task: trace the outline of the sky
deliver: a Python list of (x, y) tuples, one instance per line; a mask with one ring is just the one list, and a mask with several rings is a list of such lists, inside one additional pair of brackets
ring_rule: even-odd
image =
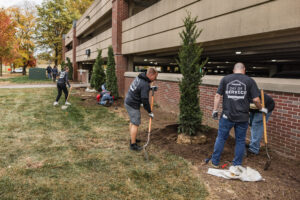
[[(11, 6), (22, 6), (24, 2), (24, 0), (0, 0), (0, 8), (7, 8)], [(31, 2), (36, 5), (42, 4), (40, 3), (44, 0), (27, 0), (27, 1)]]

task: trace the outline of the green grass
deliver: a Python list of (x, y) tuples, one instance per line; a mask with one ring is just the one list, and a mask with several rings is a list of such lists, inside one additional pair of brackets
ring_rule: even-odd
[(193, 175), (191, 164), (182, 158), (160, 151), (153, 147), (151, 149), (149, 162), (144, 161), (143, 153), (130, 152), (128, 148), (128, 122), (112, 113), (105, 107), (93, 105), (85, 107), (79, 99), (72, 97), (70, 101), (72, 105), (66, 110), (62, 110), (58, 107), (53, 107), (52, 104), (56, 95), (56, 89), (24, 89), (20, 90), (10, 89), (1, 89), (0, 102), (0, 199), (56, 199), (105, 199), (203, 199), (208, 195), (200, 179)]
[(0, 79), (0, 82), (8, 82), (21, 84), (26, 83), (50, 83), (53, 81), (48, 79), (42, 80), (35, 80), (29, 79), (29, 76), (27, 75), (24, 76), (20, 75), (22, 76), (17, 76), (9, 78), (4, 78)]

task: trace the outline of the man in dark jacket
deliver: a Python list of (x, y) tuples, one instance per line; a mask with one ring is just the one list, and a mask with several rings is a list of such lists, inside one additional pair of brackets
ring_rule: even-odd
[(56, 65), (55, 65), (52, 70), (53, 83), (54, 82), (56, 81), (56, 77), (58, 73), (58, 70)]
[(61, 72), (58, 80), (57, 83), (58, 94), (56, 100), (53, 105), (55, 106), (59, 104), (58, 102), (61, 96), (62, 92), (63, 91), (65, 95), (65, 105), (71, 105), (68, 101), (67, 103), (68, 92), (68, 88), (67, 90), (66, 83), (69, 87), (69, 88), (71, 87), (69, 82), (68, 80), (68, 76), (69, 68), (67, 67), (66, 66), (65, 71), (63, 71)]
[(49, 79), (51, 79), (51, 77), (52, 69), (50, 65), (46, 68), (46, 69), (48, 76)]
[(154, 115), (151, 110), (150, 104), (149, 103), (149, 99), (150, 83), (155, 80), (156, 80), (158, 73), (154, 68), (149, 68), (147, 72), (148, 73), (142, 73), (138, 75), (131, 84), (125, 99), (125, 106), (129, 115), (130, 119), (130, 125), (129, 125), (131, 141), (130, 139), (130, 149), (135, 151), (139, 151), (143, 148), (139, 146), (138, 147), (136, 137), (138, 132), (138, 128), (141, 122), (140, 106), (142, 103), (144, 108), (148, 113), (148, 115), (153, 119)]
[[(257, 154), (259, 153), (260, 145), (260, 141), (261, 141), (264, 129), (263, 126), (263, 116), (261, 112), (257, 109), (255, 105), (251, 106), (250, 107), (250, 116), (251, 136), (251, 141), (249, 147), (248, 152), (253, 154)], [(271, 96), (264, 94), (265, 106), (268, 112), (267, 112), (266, 116), (266, 120), (267, 122), (271, 114), (275, 107), (275, 103)], [(261, 98), (261, 95), (258, 96)]]
[(268, 113), (266, 109), (262, 108), (259, 97), (259, 91), (255, 82), (253, 79), (245, 75), (245, 66), (241, 63), (236, 63), (233, 70), (234, 73), (226, 76), (221, 80), (219, 87), (215, 96), (214, 103), (214, 109), (212, 115), (213, 119), (218, 119), (218, 109), (221, 97), (223, 95), (223, 111), (220, 118), (219, 123), (218, 135), (215, 142), (214, 149), (210, 163), (209, 163), (211, 167), (218, 168), (219, 163), (222, 152), (226, 141), (229, 135), (230, 130), (234, 127), (235, 131), (235, 150), (233, 162), (234, 166), (242, 165), (243, 156), (244, 156), (246, 134), (248, 126), (249, 114), (249, 110), (250, 100), (252, 100), (258, 109), (262, 112)]

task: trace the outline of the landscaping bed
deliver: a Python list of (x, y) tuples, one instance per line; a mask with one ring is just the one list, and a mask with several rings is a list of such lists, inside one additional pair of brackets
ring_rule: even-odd
[[(266, 171), (263, 170), (267, 157), (263, 146), (259, 155), (255, 156), (244, 157), (243, 165), (248, 166), (260, 172), (265, 181), (257, 182), (244, 182), (237, 180), (227, 180), (206, 174), (208, 167), (203, 164), (204, 159), (209, 157), (213, 151), (214, 142), (217, 135), (217, 130), (212, 128), (207, 131), (209, 132), (204, 133), (207, 137), (207, 143), (200, 145), (191, 145), (177, 144), (177, 116), (169, 113), (163, 112), (157, 105), (154, 109), (154, 119), (152, 123), (152, 130), (149, 154), (151, 155), (151, 151), (155, 151), (159, 149), (184, 158), (191, 162), (197, 170), (197, 174), (204, 180), (210, 194), (208, 199), (289, 199), (293, 200), (300, 199), (300, 162), (282, 157), (271, 151), (272, 162), (270, 168)], [(233, 161), (234, 147), (235, 143), (234, 138), (229, 137), (225, 145), (221, 160), (221, 164)], [(140, 128), (138, 137), (145, 143), (147, 138), (148, 122), (148, 115), (141, 107), (142, 115), (142, 123)], [(114, 106), (110, 109), (128, 120), (127, 113), (123, 106), (123, 99), (114, 104), (119, 108), (115, 111)]]

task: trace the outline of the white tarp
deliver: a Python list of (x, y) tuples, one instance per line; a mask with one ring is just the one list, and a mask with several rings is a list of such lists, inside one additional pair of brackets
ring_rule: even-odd
[(264, 180), (258, 171), (255, 170), (249, 167), (245, 168), (241, 166), (232, 166), (227, 170), (219, 169), (209, 168), (207, 173), (215, 176), (222, 177), (226, 179), (239, 179), (243, 181), (250, 181), (254, 182), (255, 181), (259, 181)]

